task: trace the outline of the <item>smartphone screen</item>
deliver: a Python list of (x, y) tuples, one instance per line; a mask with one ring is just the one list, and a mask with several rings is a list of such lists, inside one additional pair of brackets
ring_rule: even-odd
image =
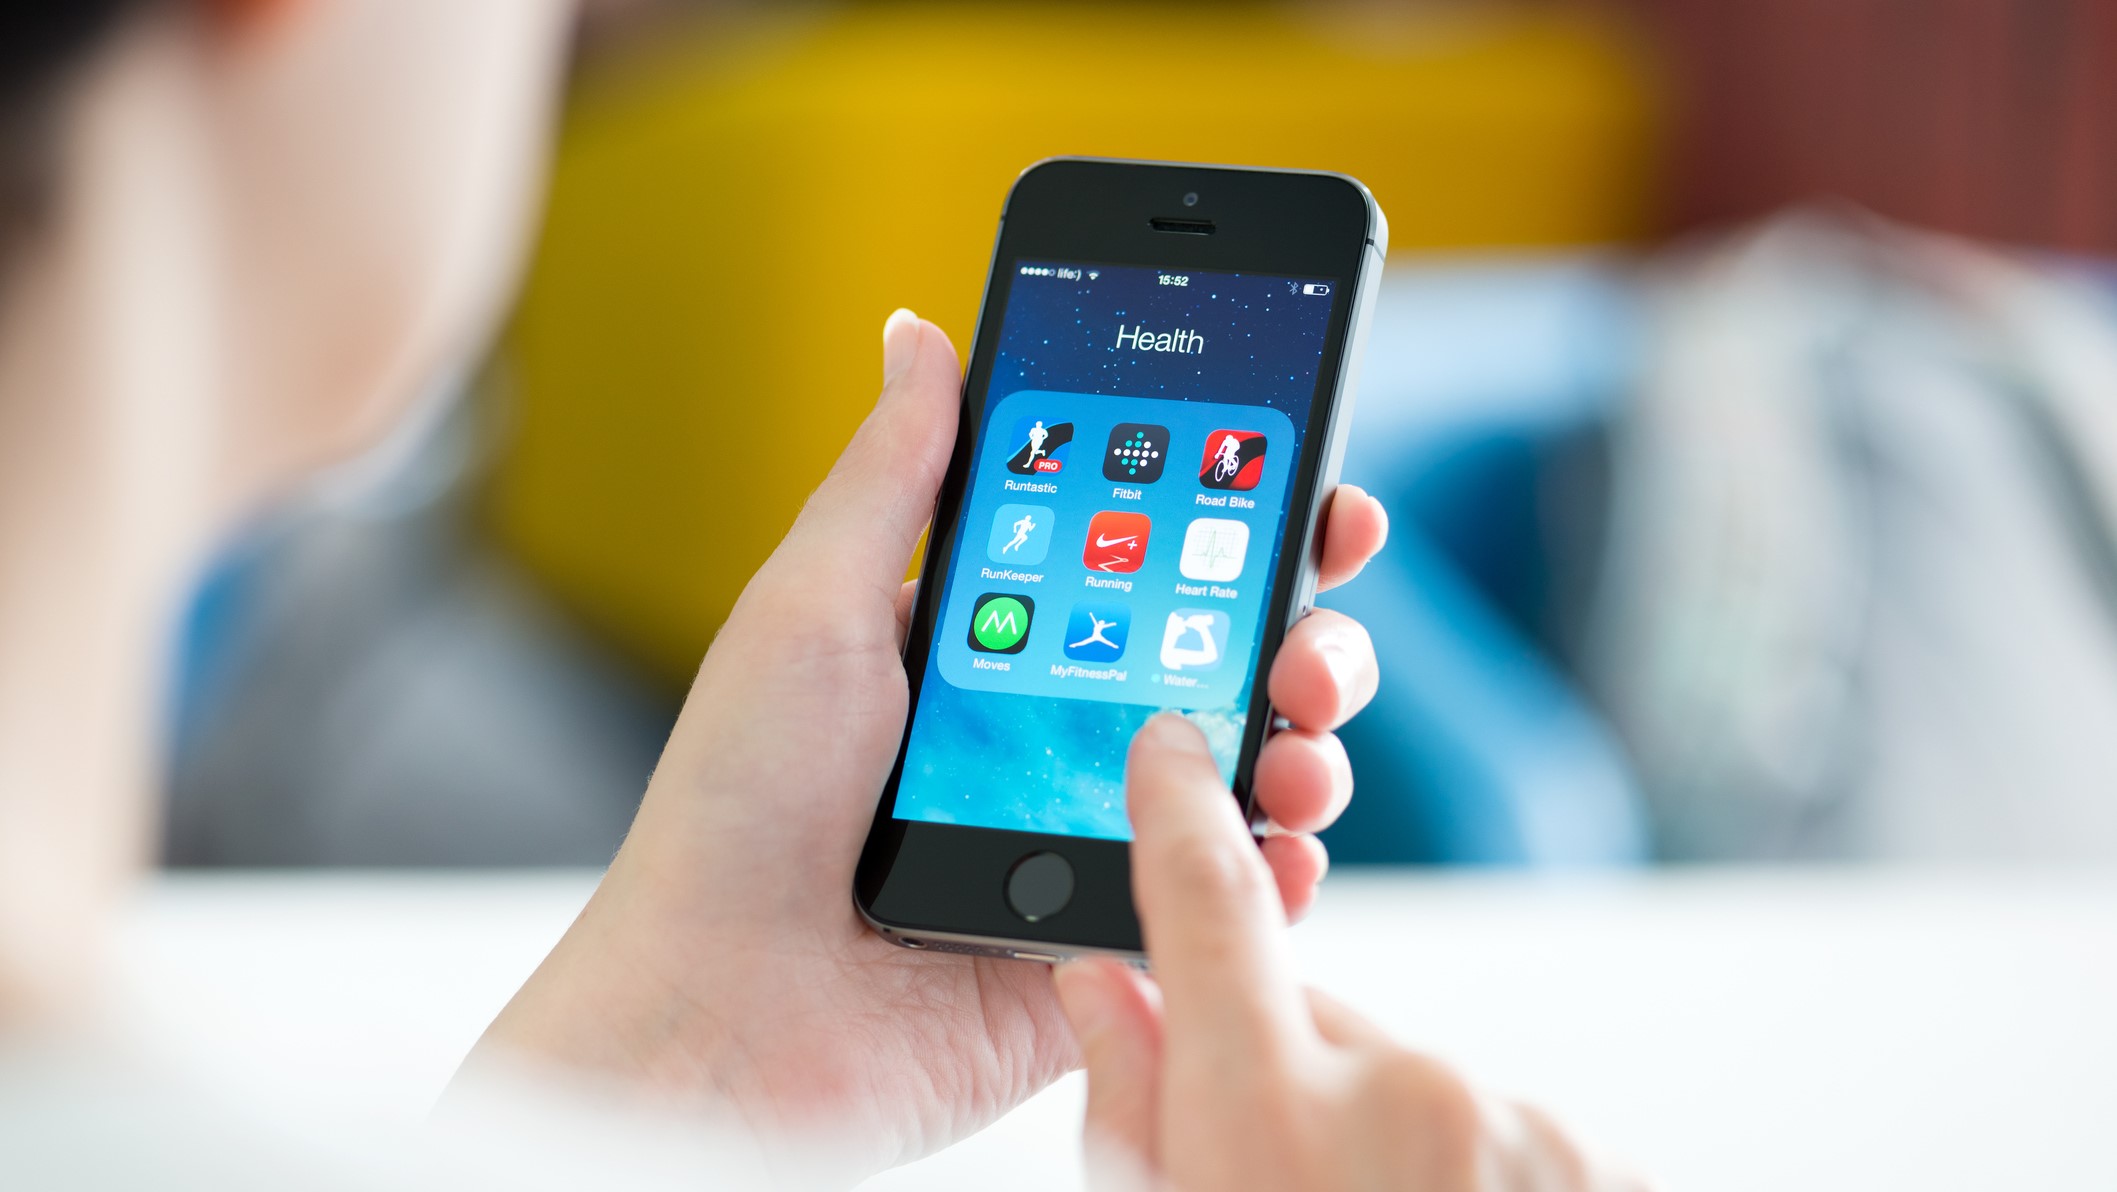
[(1179, 709), (1203, 730), (1225, 778), (1233, 779), (1257, 682), (1258, 644), (1282, 558), (1291, 485), (1315, 395), (1340, 279), (1028, 259), (1001, 263), (1010, 278), (988, 385), (965, 404), (975, 422), (966, 488), (949, 550), (931, 639), (912, 716), (892, 815), (901, 820), (1113, 840), (1130, 839), (1123, 794), (1125, 755), (1134, 732), (1156, 711)]

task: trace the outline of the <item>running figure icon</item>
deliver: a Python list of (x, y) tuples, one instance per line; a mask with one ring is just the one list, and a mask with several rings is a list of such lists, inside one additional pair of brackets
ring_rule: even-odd
[(1051, 540), (1055, 519), (1053, 511), (1047, 506), (1022, 504), (1005, 504), (995, 510), (987, 542), (988, 555), (993, 562), (1018, 567), (1032, 567), (1044, 562)]
[(1074, 424), (1066, 421), (1048, 421), (1039, 417), (1024, 417), (1015, 424), (1006, 440), (1011, 452), (1005, 462), (1006, 469), (1018, 475), (1048, 475), (1063, 471), (1074, 436)]
[(1032, 515), (1026, 512), (1012, 523), (1013, 537), (1002, 547), (1001, 554), (1007, 554), (1027, 544), (1030, 535), (1037, 527)]

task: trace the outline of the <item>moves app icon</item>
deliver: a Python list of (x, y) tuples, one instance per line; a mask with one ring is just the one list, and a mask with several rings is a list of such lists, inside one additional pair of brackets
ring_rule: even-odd
[(1151, 521), (1145, 514), (1123, 511), (1103, 511), (1095, 514), (1090, 523), (1083, 553), (1083, 565), (1092, 570), (1115, 573), (1138, 572), (1144, 561), (1151, 528)]
[(1034, 601), (1028, 596), (1002, 593), (987, 593), (978, 598), (973, 608), (969, 633), (969, 644), (973, 650), (988, 653), (1019, 653), (1026, 643), (1033, 616)]

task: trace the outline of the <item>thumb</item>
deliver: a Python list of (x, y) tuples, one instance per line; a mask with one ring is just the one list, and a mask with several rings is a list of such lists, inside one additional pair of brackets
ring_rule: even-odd
[[(1160, 999), (1150, 981), (1121, 963), (1103, 957), (1063, 963), (1053, 974), (1060, 1001), (1081, 1048), (1089, 1083), (1084, 1134), (1090, 1159), (1114, 1177), (1146, 1175), (1157, 1163), (1161, 1049)], [(1145, 1184), (1145, 1180), (1116, 1179), (1098, 1182)]]
[(901, 308), (890, 316), (883, 328), (884, 383), (881, 396), (819, 488), (812, 495), (774, 560), (799, 572), (826, 572), (836, 590), (850, 584), (878, 587), (894, 598), (920, 534), (925, 530), (954, 443), (962, 380), (955, 352), (942, 330)]

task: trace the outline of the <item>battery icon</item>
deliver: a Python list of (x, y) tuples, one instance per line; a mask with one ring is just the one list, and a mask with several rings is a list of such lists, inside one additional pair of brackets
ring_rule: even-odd
[(1312, 296), (1328, 296), (1331, 291), (1330, 285), (1323, 283), (1307, 283), (1302, 286), (1301, 294)]

